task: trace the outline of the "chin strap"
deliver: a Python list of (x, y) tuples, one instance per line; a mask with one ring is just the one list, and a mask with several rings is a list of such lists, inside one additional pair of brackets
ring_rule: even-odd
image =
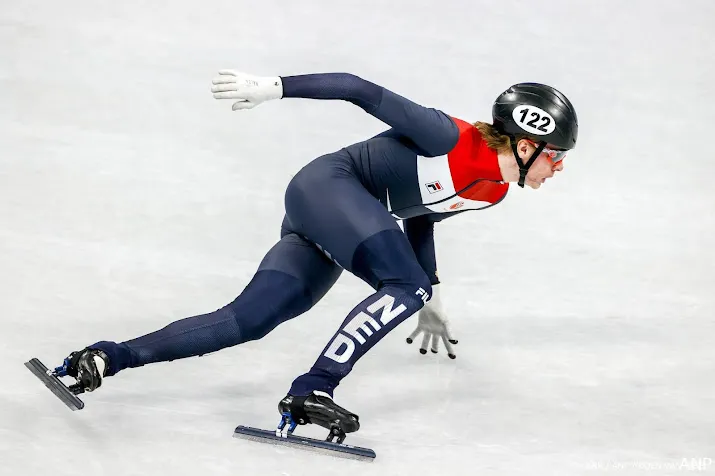
[(540, 142), (537, 148), (525, 165), (519, 156), (517, 149), (517, 142), (516, 138), (512, 136), (511, 139), (512, 150), (519, 168), (520, 176), (518, 184), (523, 189), (525, 182), (526, 176), (529, 169), (532, 165), (536, 159), (541, 153), (546, 146), (546, 142)]

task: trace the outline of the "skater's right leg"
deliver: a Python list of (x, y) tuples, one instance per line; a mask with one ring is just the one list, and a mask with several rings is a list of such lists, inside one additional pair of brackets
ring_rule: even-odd
[(332, 286), (343, 270), (329, 259), (312, 244), (295, 234), (288, 233), (266, 255), (250, 283), (235, 300), (217, 311), (176, 321), (157, 331), (122, 343), (100, 341), (84, 350), (100, 350), (107, 356), (105, 376), (111, 376), (126, 368), (142, 366), (149, 363), (167, 361), (205, 354), (249, 341), (260, 339), (281, 323), (299, 315), (311, 308)]

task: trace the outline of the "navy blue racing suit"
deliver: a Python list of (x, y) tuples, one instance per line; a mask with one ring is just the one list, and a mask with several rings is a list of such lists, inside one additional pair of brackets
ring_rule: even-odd
[[(295, 379), (289, 391), (293, 395), (306, 395), (317, 389), (331, 394), (360, 357), (396, 326), (421, 309), (431, 294), (431, 285), (438, 283), (433, 238), (433, 223), (460, 211), (435, 213), (435, 206), (425, 207), (425, 195), (445, 188), (439, 180), (429, 184), (429, 190), (421, 190), (417, 161), (448, 154), (457, 144), (461, 133), (454, 120), (441, 111), (421, 106), (386, 89), (350, 74), (332, 73), (283, 77), (284, 98), (305, 98), (350, 101), (391, 127), (384, 133), (315, 159), (300, 170), (288, 185), (285, 195), (285, 216), (281, 228), (281, 239), (268, 251), (248, 285), (233, 302), (213, 312), (176, 321), (155, 332), (121, 343), (102, 341), (89, 347), (104, 350), (109, 357), (108, 375), (113, 375), (125, 368), (205, 354), (263, 337), (280, 324), (307, 311), (325, 295), (345, 269), (370, 285), (375, 291), (348, 314), (309, 371)], [(403, 219), (404, 233), (398, 225), (396, 218)]]

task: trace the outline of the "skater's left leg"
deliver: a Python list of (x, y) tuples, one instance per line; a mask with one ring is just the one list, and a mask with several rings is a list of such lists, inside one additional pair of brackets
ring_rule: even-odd
[(279, 411), (285, 420), (301, 424), (312, 423), (328, 428), (339, 441), (348, 433), (359, 430), (359, 417), (332, 401), (333, 391), (360, 358), (389, 332), (410, 316), (420, 310), (431, 294), (430, 280), (420, 265), (407, 238), (382, 204), (366, 190), (360, 182), (348, 174), (333, 173), (331, 169), (318, 162), (307, 167), (295, 177), (286, 194), (286, 207), (290, 223), (297, 228), (296, 232), (317, 243), (340, 265), (372, 286), (376, 291), (352, 310), (323, 351), (309, 372), (295, 379), (288, 394), (279, 404)]
[(423, 307), (431, 292), (430, 281), (418, 263), (404, 234), (398, 230), (389, 229), (378, 233), (365, 241), (355, 252), (353, 272), (376, 287), (376, 292), (360, 303), (352, 310), (309, 371), (294, 380), (288, 394), (279, 404), (279, 412), (299, 424), (312, 423), (329, 429), (341, 442), (347, 433), (356, 431), (360, 428), (358, 416), (331, 401), (334, 390), (361, 357), (394, 328)]
[(431, 283), (418, 261), (407, 238), (383, 204), (368, 192), (339, 154), (316, 160), (302, 169), (293, 179), (286, 192), (286, 209), (288, 221), (295, 232), (318, 244), (342, 267), (371, 285), (376, 292), (356, 306), (345, 319), (310, 371), (294, 381), (289, 393), (293, 396), (306, 396), (315, 391), (321, 391), (331, 395), (338, 384), (351, 370), (356, 361), (400, 323), (421, 309), (431, 294)]
[(402, 231), (389, 229), (374, 235), (361, 244), (355, 252), (352, 272), (376, 287), (376, 292), (360, 303), (349, 313), (307, 374), (299, 376), (293, 383), (288, 394), (296, 396), (304, 396), (316, 391), (324, 392), (331, 396), (339, 383), (350, 372), (357, 361), (386, 335), (406, 319), (420, 310), (431, 295), (431, 285), (429, 279), (420, 266), (408, 241)]

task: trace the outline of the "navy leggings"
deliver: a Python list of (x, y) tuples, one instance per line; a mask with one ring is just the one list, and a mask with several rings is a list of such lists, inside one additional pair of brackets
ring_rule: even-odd
[(314, 159), (293, 178), (286, 191), (285, 200), (286, 215), (281, 229), (281, 240), (269, 250), (249, 284), (233, 302), (213, 312), (176, 321), (158, 331), (121, 343), (102, 341), (88, 347), (104, 350), (109, 357), (108, 375), (113, 375), (125, 368), (205, 354), (263, 337), (280, 324), (307, 311), (323, 297), (345, 269), (367, 282), (377, 291), (355, 307), (344, 320), (309, 371), (295, 379), (288, 393), (305, 396), (315, 389), (331, 394), (342, 378), (348, 374), (357, 360), (391, 330), (421, 308), (431, 294), (430, 280), (420, 266), (406, 237), (383, 205), (367, 191), (360, 181), (352, 160), (344, 150)]

